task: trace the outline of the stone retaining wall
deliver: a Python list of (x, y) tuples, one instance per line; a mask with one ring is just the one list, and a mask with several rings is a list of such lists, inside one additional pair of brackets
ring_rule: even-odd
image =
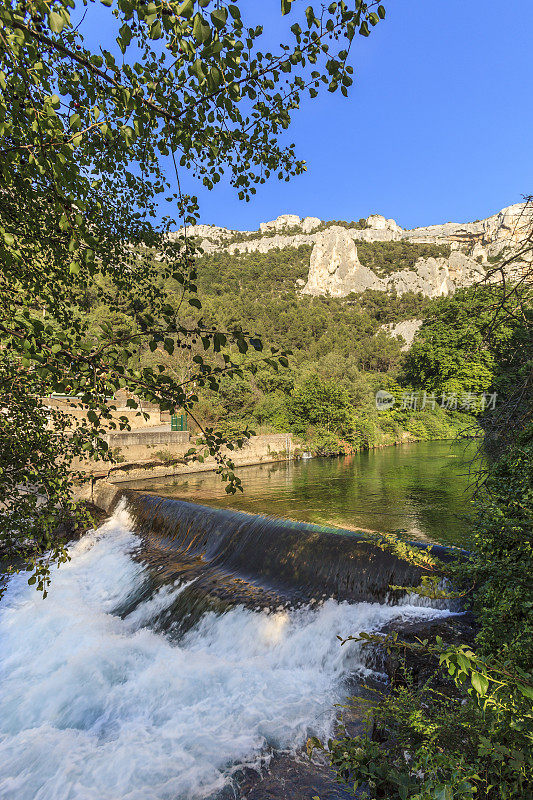
[[(139, 459), (139, 463), (130, 462), (122, 468), (120, 463), (112, 465), (108, 463), (100, 463), (93, 466), (91, 481), (83, 485), (76, 494), (76, 499), (89, 500), (105, 510), (109, 510), (112, 500), (120, 490), (121, 486), (128, 483), (184, 474), (212, 471), (218, 468), (215, 460), (209, 456), (203, 463), (195, 461), (177, 463), (170, 461), (166, 464), (156, 461), (154, 444), (152, 451), (154, 461)], [(234, 461), (236, 468), (285, 460), (293, 458), (295, 449), (291, 434), (282, 433), (254, 436), (239, 450), (226, 452)], [(166, 450), (173, 446), (179, 452), (176, 458), (180, 458), (190, 448), (189, 441), (182, 443), (177, 442), (173, 445), (158, 443), (157, 448)], [(172, 434), (186, 434), (189, 432), (172, 432)], [(166, 436), (170, 433), (160, 432)]]
[[(240, 450), (229, 451), (224, 448), (223, 453), (232, 459), (236, 467), (240, 467), (289, 459), (294, 458), (294, 445), (291, 434), (270, 434), (251, 437)], [(146, 463), (136, 468), (135, 464), (129, 464), (123, 471), (118, 463), (109, 475), (109, 479), (114, 483), (121, 483), (184, 474), (212, 471), (218, 467), (213, 457), (207, 457), (203, 463), (196, 461), (190, 461), (186, 463), (173, 463), (153, 465)], [(182, 455), (193, 445), (188, 445), (183, 450)]]

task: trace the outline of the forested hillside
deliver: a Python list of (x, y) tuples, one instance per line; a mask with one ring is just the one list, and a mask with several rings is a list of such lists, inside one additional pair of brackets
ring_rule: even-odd
[(411, 293), (398, 297), (371, 290), (344, 298), (313, 297), (301, 295), (295, 282), (306, 279), (309, 263), (309, 247), (303, 246), (297, 249), (274, 250), (267, 253), (233, 254), (223, 252), (203, 257), (198, 264), (198, 285), (206, 322), (226, 328), (239, 325), (249, 332), (259, 334), (269, 345), (293, 349), (298, 360), (298, 350), (305, 357), (318, 357), (334, 352), (349, 356), (362, 368), (384, 372), (399, 360), (400, 345), (384, 335), (379, 335), (377, 344), (374, 337), (382, 324), (422, 315), (428, 299)]
[[(205, 326), (228, 330), (237, 326), (261, 338), (265, 345), (290, 351), (287, 370), (251, 365), (249, 357), (243, 357), (244, 374), (240, 379), (223, 381), (218, 396), (206, 391), (200, 395), (199, 412), (203, 422), (232, 434), (247, 425), (256, 431), (289, 430), (300, 439), (303, 448), (316, 452), (329, 453), (386, 444), (407, 439), (445, 438), (472, 423), (472, 406), (462, 408), (462, 392), (471, 386), (457, 386), (457, 406), (443, 409), (440, 397), (423, 405), (424, 380), (415, 374), (412, 358), (407, 374), (402, 339), (390, 335), (384, 326), (408, 319), (424, 319), (429, 309), (436, 309), (448, 301), (433, 302), (419, 294), (408, 293), (401, 296), (372, 290), (345, 298), (303, 296), (299, 289), (307, 276), (310, 248), (303, 246), (261, 253), (233, 254), (221, 252), (203, 256), (198, 263), (198, 284)], [(445, 247), (386, 242), (361, 245), (361, 258), (369, 261), (374, 269), (385, 272), (409, 266), (419, 256), (444, 255)], [(380, 388), (394, 393), (395, 406), (387, 411), (377, 411), (374, 396)], [(452, 302), (463, 308), (465, 319), (469, 319), (470, 292), (459, 293)], [(481, 393), (490, 386), (490, 372), (484, 371), (484, 380), (475, 384)]]
[[(475, 415), (494, 385), (494, 366), (513, 335), (513, 319), (507, 320), (487, 345), (484, 331), (499, 295), (496, 287), (462, 289), (452, 296), (433, 300), (416, 293), (396, 294), (370, 290), (343, 298), (302, 295), (300, 288), (308, 270), (309, 248), (304, 246), (260, 253), (232, 254), (221, 252), (202, 256), (197, 263), (197, 285), (202, 308), (189, 314), (205, 331), (242, 331), (263, 344), (263, 351), (233, 352), (241, 366), (241, 376), (222, 377), (218, 392), (194, 380), (189, 391), (199, 398), (194, 411), (198, 423), (232, 437), (247, 428), (257, 432), (291, 431), (302, 449), (318, 453), (336, 453), (414, 439), (448, 438), (467, 428), (475, 432)], [(199, 338), (189, 346), (132, 349), (131, 360), (143, 368), (163, 365), (182, 381), (188, 381), (201, 362), (204, 346)], [(100, 338), (111, 338), (126, 327), (134, 333), (135, 320), (121, 313), (119, 294), (113, 307), (96, 305), (89, 288), (83, 301), (92, 316), (94, 333)], [(408, 353), (403, 339), (392, 335), (387, 326), (409, 319), (425, 320)], [(262, 360), (271, 347), (287, 353), (286, 367)], [(378, 389), (393, 394), (393, 407), (377, 410), (375, 401)], [(174, 285), (168, 294), (177, 310), (182, 302), (182, 287)], [(217, 357), (222, 365), (228, 352), (226, 343), (220, 338)], [(401, 262), (411, 256), (402, 242), (397, 254)], [(391, 254), (391, 248), (376, 245), (373, 255)]]

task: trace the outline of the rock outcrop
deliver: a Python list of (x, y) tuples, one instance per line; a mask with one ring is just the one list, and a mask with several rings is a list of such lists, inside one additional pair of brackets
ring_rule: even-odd
[(380, 278), (371, 270), (360, 263), (355, 242), (347, 229), (339, 227), (332, 227), (321, 233), (316, 240), (311, 254), (308, 281), (302, 290), (303, 294), (320, 295), (327, 294), (337, 297), (343, 297), (353, 292), (360, 292), (370, 289), (393, 291), (400, 295), (409, 292), (420, 292), (429, 297), (436, 297), (453, 293), (456, 289), (470, 285), (484, 278), (485, 270), (478, 262), (460, 251), (452, 251), (449, 258), (435, 258), (419, 259), (412, 270), (401, 270), (386, 278)]
[[(223, 250), (230, 253), (267, 252), (272, 249), (296, 248), (303, 245), (312, 246), (308, 279), (301, 291), (311, 295), (325, 294), (340, 297), (369, 288), (395, 291), (401, 294), (409, 291), (420, 292), (431, 297), (448, 294), (483, 279), (492, 260), (503, 253), (516, 251), (533, 230), (533, 209), (531, 205), (520, 203), (505, 208), (489, 218), (469, 223), (449, 223), (405, 230), (393, 220), (375, 213), (366, 218), (366, 227), (345, 227), (338, 225), (325, 225), (318, 217), (307, 217), (302, 220), (296, 215), (287, 214), (260, 225), (260, 231), (241, 232), (210, 225), (189, 226), (187, 235), (195, 238), (206, 254)], [(452, 250), (449, 257), (419, 259), (413, 269), (402, 269), (383, 279), (360, 263), (357, 253), (357, 242), (392, 242), (405, 241), (415, 244), (448, 244)], [(525, 255), (507, 271), (510, 277), (521, 276), (526, 267), (533, 265), (533, 256)], [(181, 228), (173, 237), (185, 235)]]
[(276, 234), (271, 236), (259, 237), (255, 236), (251, 238), (229, 244), (224, 249), (231, 253), (239, 253), (256, 252), (265, 253), (273, 249), (297, 248), (303, 245), (315, 244), (317, 234)]
[(314, 231), (314, 230), (322, 225), (322, 220), (316, 217), (307, 217), (302, 220), (301, 224), (301, 228), (304, 233), (310, 233)]
[(308, 282), (302, 290), (304, 294), (316, 295), (327, 294), (336, 297), (345, 296), (351, 292), (360, 292), (368, 288), (380, 288), (381, 282), (373, 272), (362, 265), (358, 259), (356, 246), (354, 240), (345, 228), (333, 226), (320, 234), (316, 241), (311, 254)]
[(436, 297), (454, 293), (457, 289), (477, 283), (485, 277), (485, 270), (476, 260), (459, 251), (452, 251), (449, 258), (438, 258), (418, 259), (413, 270), (402, 270), (395, 273), (387, 280), (385, 290), (395, 290), (399, 295), (409, 292), (420, 292), (429, 297)]
[(383, 329), (392, 336), (400, 336), (404, 339), (405, 343), (401, 348), (402, 353), (403, 352), (407, 351), (410, 347), (418, 330), (422, 324), (422, 320), (418, 319), (410, 319), (395, 323), (390, 323), (382, 326)]
[(299, 226), (301, 221), (299, 216), (287, 214), (289, 215), (281, 215), (272, 221), (261, 223), (259, 229), (261, 233), (266, 233), (270, 231), (281, 232), (285, 230)]
[(358, 236), (361, 240), (372, 241), (380, 240), (383, 241), (391, 241), (401, 239), (404, 230), (392, 219), (387, 219), (381, 215), (377, 214), (372, 214), (366, 220), (367, 228), (362, 230)]

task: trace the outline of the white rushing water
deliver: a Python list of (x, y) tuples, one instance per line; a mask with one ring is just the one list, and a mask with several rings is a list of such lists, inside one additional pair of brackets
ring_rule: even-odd
[(316, 610), (261, 612), (236, 607), (221, 616), (209, 613), (176, 644), (149, 629), (150, 620), (171, 602), (181, 587), (165, 587), (123, 619), (109, 613), (148, 580), (144, 568), (129, 555), (136, 542), (127, 513), (121, 509), (104, 526), (71, 547), (72, 560), (54, 573), (51, 588), (45, 601), (21, 576), (14, 577), (0, 606), (0, 797), (4, 800), (176, 800), (207, 797), (226, 783), (235, 764), (254, 764), (271, 748), (296, 748), (311, 734), (328, 735), (333, 719), (332, 704), (342, 696), (342, 677), (359, 665), (357, 646), (341, 646), (335, 636), (377, 629), (389, 620), (435, 617), (447, 612), (406, 605), (394, 607), (368, 603), (352, 605), (329, 600)]

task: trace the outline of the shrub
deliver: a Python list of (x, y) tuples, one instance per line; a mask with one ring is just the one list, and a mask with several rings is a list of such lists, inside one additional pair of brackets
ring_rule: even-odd
[(533, 766), (531, 726), (531, 702), (533, 687), (522, 684), (522, 676), (507, 677), (489, 670), (466, 648), (441, 649), (440, 660), (454, 681), (443, 682), (440, 670), (421, 686), (417, 685), (408, 671), (401, 672), (388, 692), (373, 691), (374, 701), (367, 714), (371, 716), (375, 732), (373, 738), (368, 734), (351, 738), (342, 727), (339, 735), (325, 746), (315, 738), (308, 741), (308, 752), (317, 747), (325, 752), (340, 782), (356, 792), (366, 785), (370, 790), (370, 797), (391, 800), (513, 800), (530, 797)]

